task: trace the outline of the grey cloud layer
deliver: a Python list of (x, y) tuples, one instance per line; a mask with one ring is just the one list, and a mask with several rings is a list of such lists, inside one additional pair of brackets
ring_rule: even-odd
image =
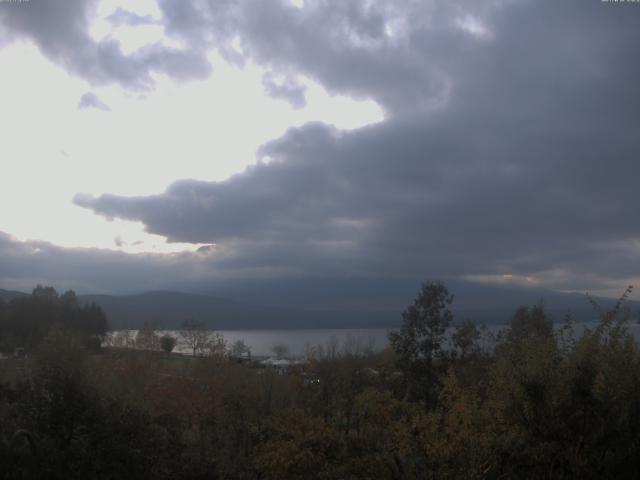
[(101, 100), (95, 93), (91, 92), (87, 92), (82, 95), (78, 104), (78, 109), (83, 109), (94, 108), (105, 111), (111, 111), (110, 107)]
[(62, 290), (71, 288), (83, 293), (96, 292), (122, 292), (174, 287), (193, 276), (193, 256), (189, 254), (177, 255), (155, 255), (151, 254), (131, 255), (113, 251), (94, 249), (74, 249), (58, 247), (42, 241), (18, 241), (0, 231), (0, 288), (11, 288), (29, 292), (38, 283), (51, 284)]
[[(235, 253), (219, 264), (223, 268), (257, 267), (331, 275), (441, 276), (502, 273), (536, 274), (563, 287), (637, 276), (640, 230), (636, 185), (640, 170), (637, 163), (640, 99), (637, 90), (640, 66), (635, 60), (640, 10), (592, 2), (513, 2), (499, 8), (471, 11), (491, 32), (480, 38), (456, 25), (456, 8), (407, 3), (403, 22), (394, 17), (396, 3), (379, 2), (368, 8), (309, 1), (301, 11), (270, 0), (234, 10), (246, 49), (263, 62), (299, 70), (342, 92), (372, 96), (392, 113), (384, 123), (347, 133), (319, 124), (306, 125), (261, 148), (271, 159), (223, 182), (178, 181), (164, 193), (147, 197), (77, 196), (76, 203), (103, 215), (143, 221), (149, 230), (175, 241), (214, 243), (231, 247)], [(200, 32), (190, 21), (190, 13), (172, 11), (175, 32), (197, 36)], [(384, 25), (392, 20), (405, 24), (401, 40), (379, 40)], [(174, 2), (164, 0), (165, 11), (178, 8)]]
[[(447, 80), (424, 54), (441, 56), (445, 53), (438, 50), (451, 38), (450, 24), (461, 2), (442, 2), (439, 7), (426, 2), (400, 1), (348, 2), (307, 1), (300, 9), (285, 0), (207, 1), (183, 2), (179, 0), (160, 0), (168, 33), (194, 46), (211, 45), (229, 59), (240, 63), (249, 58), (278, 72), (299, 71), (321, 83), (330, 91), (362, 98), (374, 98), (389, 111), (414, 108), (418, 105), (437, 103), (446, 92)], [(412, 36), (418, 32), (430, 37), (417, 48)]]
[[(113, 81), (148, 89), (152, 69), (187, 78), (208, 75), (204, 52), (211, 47), (239, 66), (249, 58), (269, 69), (264, 88), (294, 104), (304, 102), (304, 93), (296, 83), (275, 83), (274, 77), (308, 76), (335, 93), (376, 100), (388, 113), (384, 123), (345, 133), (321, 124), (305, 125), (262, 147), (261, 154), (271, 158), (223, 182), (178, 181), (161, 194), (143, 197), (77, 195), (74, 202), (101, 215), (143, 221), (149, 231), (167, 236), (170, 240), (217, 244), (212, 250), (171, 265), (170, 271), (192, 268), (216, 276), (287, 278), (307, 275), (325, 278), (420, 278), (509, 273), (540, 276), (551, 285), (564, 288), (589, 288), (638, 276), (640, 228), (637, 191), (640, 112), (638, 45), (640, 41), (640, 7), (589, 1), (432, 2), (414, 1), (336, 2), (306, 0), (300, 9), (283, 0), (209, 1), (160, 0), (166, 34), (185, 42), (187, 50), (175, 51), (156, 45), (125, 57), (114, 42), (93, 43), (86, 32), (91, 3), (75, 1), (59, 4), (31, 1), (51, 14), (47, 20), (29, 10), (0, 4), (0, 21), (15, 33), (33, 38), (47, 56), (97, 83)], [(120, 11), (111, 21), (133, 25), (152, 21)], [(157, 268), (157, 260), (140, 264), (140, 273)], [(468, 29), (470, 19), (484, 28)]]
[(279, 98), (285, 100), (294, 108), (303, 108), (306, 104), (305, 92), (306, 88), (294, 79), (287, 77), (280, 81), (270, 73), (266, 73), (263, 77), (262, 83), (266, 93), (274, 98)]
[(161, 22), (155, 19), (150, 15), (142, 16), (123, 9), (119, 7), (107, 19), (115, 26), (129, 25), (130, 26), (149, 25), (160, 24)]
[[(148, 45), (128, 55), (123, 54), (118, 43), (109, 37), (96, 43), (87, 32), (96, 7), (97, 0), (67, 0), (60, 2), (49, 0), (31, 0), (27, 2), (0, 2), (0, 26), (5, 32), (0, 38), (0, 42), (6, 43), (16, 39), (25, 39), (33, 41), (45, 56), (71, 73), (86, 79), (96, 85), (119, 83), (127, 88), (145, 90), (153, 87), (152, 72), (164, 73), (180, 80), (203, 78), (210, 74), (211, 67), (201, 51), (169, 48), (159, 44)], [(118, 10), (111, 20), (116, 23), (140, 24), (149, 19)]]

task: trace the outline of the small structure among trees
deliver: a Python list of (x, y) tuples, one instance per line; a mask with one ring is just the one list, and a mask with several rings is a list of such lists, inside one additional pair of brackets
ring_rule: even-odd
[(242, 340), (236, 340), (229, 349), (229, 353), (232, 358), (237, 361), (240, 362), (251, 359), (251, 348)]

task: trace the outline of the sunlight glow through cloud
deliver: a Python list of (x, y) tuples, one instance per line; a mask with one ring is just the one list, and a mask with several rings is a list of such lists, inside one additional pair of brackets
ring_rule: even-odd
[[(372, 101), (356, 101), (347, 97), (331, 96), (319, 85), (307, 79), (299, 79), (306, 88), (306, 107), (296, 110), (284, 101), (268, 97), (261, 82), (265, 70), (250, 62), (242, 69), (231, 66), (214, 53), (209, 54), (215, 71), (206, 81), (179, 84), (163, 75), (154, 75), (155, 90), (141, 94), (127, 91), (118, 86), (96, 87), (67, 73), (44, 58), (33, 44), (18, 43), (0, 51), (0, 68), (3, 74), (0, 102), (4, 107), (0, 122), (4, 139), (0, 146), (0, 156), (10, 161), (11, 175), (1, 176), (0, 202), (5, 205), (20, 205), (19, 209), (10, 209), (0, 217), (0, 229), (21, 240), (44, 239), (64, 247), (100, 247), (135, 252), (147, 251), (166, 252), (196, 249), (202, 245), (167, 243), (163, 237), (146, 233), (141, 224), (119, 220), (110, 222), (71, 203), (72, 197), (79, 192), (97, 195), (107, 192), (123, 195), (143, 195), (161, 192), (175, 180), (183, 178), (220, 181), (254, 163), (256, 150), (260, 145), (281, 135), (289, 128), (311, 121), (321, 121), (343, 129), (352, 129), (383, 120), (382, 109)], [(152, 1), (132, 5), (106, 0), (99, 4), (97, 20), (92, 31), (95, 40), (110, 37), (118, 40), (124, 53), (128, 54), (145, 45), (163, 39), (162, 27), (154, 25), (112, 27), (106, 19), (119, 5), (139, 15), (159, 15), (157, 7)], [(79, 99), (90, 90), (112, 111), (95, 108), (78, 109)]]
[(477, 18), (470, 15), (466, 15), (462, 17), (457, 19), (456, 25), (463, 30), (468, 33), (478, 38), (487, 38), (492, 36), (491, 31)]
[(563, 290), (618, 289), (617, 283), (635, 279), (640, 268), (640, 231), (634, 221), (638, 112), (637, 77), (634, 44), (638, 31), (632, 5), (612, 7), (601, 2), (528, 2), (408, 1), (241, 0), (237, 1), (125, 0), (0, 1), (0, 203), (0, 280), (22, 282), (28, 274), (34, 283), (52, 279), (52, 264), (64, 280), (86, 273), (76, 265), (106, 265), (114, 276), (99, 281), (92, 272), (85, 287), (120, 288), (127, 282), (157, 286), (155, 273), (170, 265), (171, 288), (202, 288), (192, 275), (191, 260), (214, 278), (270, 279), (300, 276), (323, 278), (327, 285), (356, 276), (367, 282), (394, 277), (397, 286), (425, 276)]
[(467, 275), (462, 278), (473, 282), (491, 284), (498, 284), (502, 283), (506, 284), (523, 285), (535, 285), (539, 283), (539, 279), (533, 276), (527, 276), (512, 274), (482, 274), (478, 275)]

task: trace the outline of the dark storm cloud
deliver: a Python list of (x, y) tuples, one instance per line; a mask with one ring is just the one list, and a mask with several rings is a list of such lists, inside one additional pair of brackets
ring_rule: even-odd
[(87, 92), (81, 96), (78, 106), (79, 109), (83, 109), (94, 108), (105, 111), (111, 111), (110, 107), (103, 102), (99, 98), (95, 93), (91, 92)]
[(180, 269), (175, 267), (176, 259), (157, 255), (129, 255), (113, 251), (94, 249), (72, 249), (57, 247), (46, 242), (38, 241), (19, 242), (0, 231), (0, 288), (11, 288), (29, 291), (38, 283), (55, 285), (59, 289), (71, 288), (85, 293), (95, 291), (122, 291), (152, 288), (159, 278), (169, 270), (178, 278)]
[[(47, 0), (31, 0), (27, 2), (0, 2), (0, 24), (6, 32), (1, 39), (4, 43), (18, 39), (25, 39), (33, 41), (45, 56), (71, 73), (79, 76), (96, 85), (114, 83), (119, 83), (127, 88), (145, 90), (153, 87), (152, 72), (164, 73), (180, 80), (203, 78), (210, 74), (211, 68), (203, 53), (192, 49), (180, 50), (157, 44), (150, 45), (136, 51), (129, 55), (125, 55), (117, 42), (110, 38), (97, 42), (92, 39), (88, 32), (90, 21), (94, 14), (97, 2), (93, 0), (70, 0), (62, 2)], [(116, 13), (116, 20), (124, 21), (124, 12)], [(133, 17), (128, 17), (128, 22), (134, 21)]]
[(73, 289), (81, 293), (125, 293), (171, 289), (201, 291), (226, 279), (232, 280), (238, 276), (234, 271), (216, 272), (216, 262), (227, 255), (223, 250), (214, 257), (208, 254), (214, 247), (208, 250), (165, 254), (151, 253), (129, 254), (122, 252), (92, 248), (64, 248), (42, 241), (19, 241), (0, 230), (0, 288), (30, 291), (37, 283), (53, 285), (60, 290)]
[[(332, 2), (308, 1), (301, 9), (284, 0), (213, 1), (183, 2), (176, 0), (160, 0), (159, 4), (163, 11), (168, 33), (194, 46), (209, 45), (216, 48), (227, 58), (240, 62), (249, 58), (277, 72), (287, 72), (295, 69), (323, 84), (330, 92), (347, 94), (356, 97), (373, 97), (388, 110), (413, 109), (417, 104), (428, 104), (446, 92), (446, 78), (410, 42), (414, 27), (405, 23), (428, 21), (434, 25), (444, 22), (451, 22), (457, 5), (450, 7), (444, 2), (437, 8), (412, 2)], [(433, 54), (446, 45), (451, 29), (429, 28), (430, 41), (423, 46)], [(392, 27), (397, 30), (393, 36), (387, 35), (387, 29)]]
[[(381, 276), (454, 276), (509, 273), (540, 276), (555, 286), (568, 287), (580, 277), (600, 281), (637, 275), (640, 228), (636, 191), (640, 96), (637, 92), (640, 9), (593, 2), (513, 2), (479, 10), (476, 4), (444, 4), (377, 2), (371, 4), (307, 2), (301, 10), (273, 0), (219, 7), (227, 21), (217, 34), (230, 36), (239, 31), (244, 54), (275, 69), (283, 68), (315, 78), (333, 91), (377, 99), (391, 116), (383, 123), (348, 133), (318, 123), (289, 131), (285, 136), (262, 147), (260, 154), (270, 158), (223, 182), (178, 181), (164, 193), (147, 197), (77, 196), (75, 202), (102, 215), (142, 221), (150, 232), (167, 236), (170, 240), (225, 245), (229, 254), (217, 263), (218, 268), (280, 271), (286, 274)], [(186, 7), (169, 0), (161, 2), (172, 32), (190, 41), (207, 39), (206, 21), (213, 5), (204, 2)], [(485, 26), (487, 34), (459, 26), (470, 17)], [(391, 23), (397, 26), (394, 38), (385, 34)]]

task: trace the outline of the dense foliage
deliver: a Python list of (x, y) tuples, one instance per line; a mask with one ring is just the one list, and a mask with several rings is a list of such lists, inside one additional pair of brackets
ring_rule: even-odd
[(54, 326), (59, 326), (76, 332), (84, 337), (85, 341), (91, 343), (95, 348), (99, 347), (99, 342), (93, 342), (106, 333), (108, 326), (107, 318), (101, 308), (95, 304), (81, 305), (74, 292), (70, 290), (60, 295), (54, 288), (38, 285), (29, 296), (15, 298), (6, 304), (0, 300), (0, 351), (11, 351), (17, 348), (31, 349), (39, 345), (49, 330)]
[(376, 354), (356, 343), (324, 346), (310, 351), (308, 364), (284, 371), (241, 364), (221, 355), (190, 357), (153, 350), (110, 348), (97, 355), (87, 351), (82, 334), (61, 321), (45, 335), (28, 359), (12, 359), (0, 361), (0, 478), (105, 478), (237, 479), (572, 478), (635, 478), (640, 464), (640, 352), (628, 329), (622, 301), (611, 312), (602, 312), (600, 324), (576, 336), (571, 318), (556, 330), (542, 306), (519, 308), (507, 329), (493, 337), (470, 322), (458, 323), (447, 336), (452, 298), (442, 284), (426, 284), (404, 315), (403, 328), (390, 336), (390, 348)]

